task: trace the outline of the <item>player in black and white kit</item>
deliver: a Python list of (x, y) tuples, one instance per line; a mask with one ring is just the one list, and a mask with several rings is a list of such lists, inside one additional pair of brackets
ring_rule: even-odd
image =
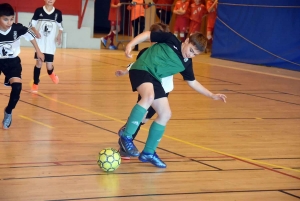
[(6, 3), (2, 3), (4, 4), (0, 4), (0, 73), (2, 72), (5, 76), (5, 86), (11, 86), (11, 91), (9, 101), (7, 106), (4, 111), (4, 118), (2, 124), (3, 129), (7, 129), (10, 127), (12, 120), (12, 111), (15, 107), (19, 99), (22, 88), (21, 74), (22, 70), (21, 61), (18, 56), (20, 52), (20, 36), (24, 37), (28, 41), (30, 40), (36, 50), (37, 58), (42, 61), (44, 60), (44, 55), (40, 50), (35, 39), (34, 33), (29, 29), (21, 24), (14, 24), (14, 17), (15, 13), (11, 5)]
[[(54, 7), (55, 0), (45, 0), (45, 6), (35, 9), (34, 15), (31, 21), (31, 28), (37, 36), (37, 42), (39, 47), (41, 51), (45, 56), (45, 60), (48, 74), (54, 83), (58, 84), (59, 80), (58, 76), (54, 72), (54, 65), (53, 67), (54, 56), (56, 49), (56, 41), (60, 46), (61, 42), (61, 37), (63, 29), (62, 24), (62, 12)], [(38, 88), (40, 73), (42, 65), (41, 61), (37, 60), (34, 69), (33, 77), (34, 83), (33, 83), (31, 91), (35, 93), (38, 93)], [(37, 59), (36, 54), (34, 59)], [(56, 35), (58, 28), (58, 33), (56, 37)]]

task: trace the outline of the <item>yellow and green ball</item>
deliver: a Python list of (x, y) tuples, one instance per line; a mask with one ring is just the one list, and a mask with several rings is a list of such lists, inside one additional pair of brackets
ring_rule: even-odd
[(116, 149), (112, 148), (106, 148), (102, 150), (101, 150), (98, 156), (98, 160), (97, 161), (98, 165), (103, 171), (107, 172), (111, 172), (117, 169), (121, 163), (121, 157), (119, 153)]

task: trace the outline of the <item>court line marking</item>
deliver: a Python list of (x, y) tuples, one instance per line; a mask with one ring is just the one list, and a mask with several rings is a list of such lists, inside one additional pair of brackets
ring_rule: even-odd
[(272, 76), (277, 77), (286, 78), (300, 81), (300, 78), (297, 78), (283, 75), (279, 75), (270, 73), (255, 71), (256, 70), (245, 69), (234, 67), (229, 66), (225, 65), (218, 64), (212, 63), (208, 63), (196, 61), (192, 61), (198, 63), (205, 64), (213, 66), (217, 66), (231, 69), (243, 71), (255, 73), (260, 74)]
[[(248, 158), (238, 156), (223, 152), (192, 143), (176, 138), (164, 134), (163, 137), (164, 137), (195, 147), (199, 148), (216, 153), (238, 159), (250, 162), (256, 164), (261, 164), (273, 167), (296, 172), (300, 172), (300, 170), (290, 168), (273, 164), (260, 161), (256, 161)], [(122, 123), (126, 123), (126, 122), (116, 118), (111, 117), (107, 115), (106, 115), (83, 108), (67, 103), (58, 100), (50, 97), (40, 92), (38, 92), (39, 95), (49, 100), (51, 100), (61, 104), (83, 111), (99, 116), (116, 121)], [(78, 70), (87, 69), (85, 68), (77, 68), (75, 69), (71, 69), (63, 71), (56, 71), (59, 73), (66, 72), (74, 70)], [(140, 129), (142, 130), (149, 131), (148, 129), (142, 128)], [(47, 74), (46, 74), (39, 76), (42, 77), (47, 76)], [(32, 79), (29, 84), (31, 88), (31, 83), (33, 83)], [(244, 70), (246, 69), (241, 69), (235, 68), (238, 70)], [(252, 71), (258, 73), (260, 72)], [(197, 63), (201, 63), (203, 62), (199, 62)], [(264, 167), (267, 169), (269, 168)], [(269, 74), (272, 75), (274, 74)]]
[(54, 127), (51, 126), (38, 121), (32, 119), (28, 117), (21, 115), (18, 116), (29, 121), (36, 123), (40, 125), (42, 125), (49, 128), (53, 129)]
[[(278, 77), (291, 79), (298, 80), (300, 81), (300, 78), (298, 78), (282, 75), (272, 74), (274, 73), (261, 72), (254, 70), (246, 69), (224, 65), (212, 63), (209, 63), (197, 61), (194, 60), (193, 62), (204, 64), (217, 66), (231, 69), (243, 71), (255, 73), (266, 75)], [(103, 55), (111, 55), (111, 53), (92, 53), (100, 56)], [(123, 53), (115, 53), (112, 55), (121, 55), (125, 56), (125, 54)], [(129, 64), (132, 61), (128, 59)], [(83, 59), (87, 59), (89, 58), (85, 58)], [(258, 66), (256, 65), (252, 64), (255, 66)], [(132, 55), (135, 56), (135, 54)], [(274, 68), (276, 67), (271, 67)], [(101, 62), (100, 60), (99, 62)], [(234, 62), (233, 60), (232, 62)], [(285, 70), (284, 68), (283, 70)]]
[[(273, 164), (260, 161), (257, 161), (250, 159), (234, 155), (223, 152), (209, 148), (195, 144), (169, 136), (164, 134), (164, 136), (162, 136), (188, 145), (206, 150), (223, 155), (228, 156), (232, 158), (236, 158), (247, 161), (257, 164), (261, 164), (265, 165), (282, 169), (289, 170), (297, 172), (300, 172), (300, 170), (298, 170), (282, 166), (276, 165)], [(59, 103), (76, 109), (91, 113), (92, 114), (103, 117), (122, 123), (126, 123), (126, 122), (119, 119), (115, 118), (99, 113), (83, 108), (70, 104), (54, 99), (42, 93), (40, 93), (38, 94), (45, 98)], [(140, 130), (149, 131), (148, 129), (142, 128)]]

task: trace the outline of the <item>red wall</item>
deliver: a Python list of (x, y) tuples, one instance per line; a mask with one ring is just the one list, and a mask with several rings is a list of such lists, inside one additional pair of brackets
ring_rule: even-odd
[[(44, 5), (44, 1), (40, 0), (29, 0), (23, 1), (25, 0), (0, 0), (0, 3), (7, 3), (11, 4), (14, 8), (16, 12), (28, 12), (32, 13), (34, 12), (36, 8), (41, 7)], [(81, 15), (82, 5), (82, 0), (57, 0), (54, 5), (57, 9), (61, 10), (63, 14), (71, 15), (75, 15), (79, 16)]]

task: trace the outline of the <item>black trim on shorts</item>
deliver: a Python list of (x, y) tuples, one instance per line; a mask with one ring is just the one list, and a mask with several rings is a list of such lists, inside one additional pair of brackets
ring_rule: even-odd
[[(53, 62), (54, 60), (54, 55), (50, 54), (43, 53), (45, 56), (44, 62)], [(34, 58), (35, 59), (37, 60), (38, 58), (37, 59), (37, 54), (35, 51)]]

